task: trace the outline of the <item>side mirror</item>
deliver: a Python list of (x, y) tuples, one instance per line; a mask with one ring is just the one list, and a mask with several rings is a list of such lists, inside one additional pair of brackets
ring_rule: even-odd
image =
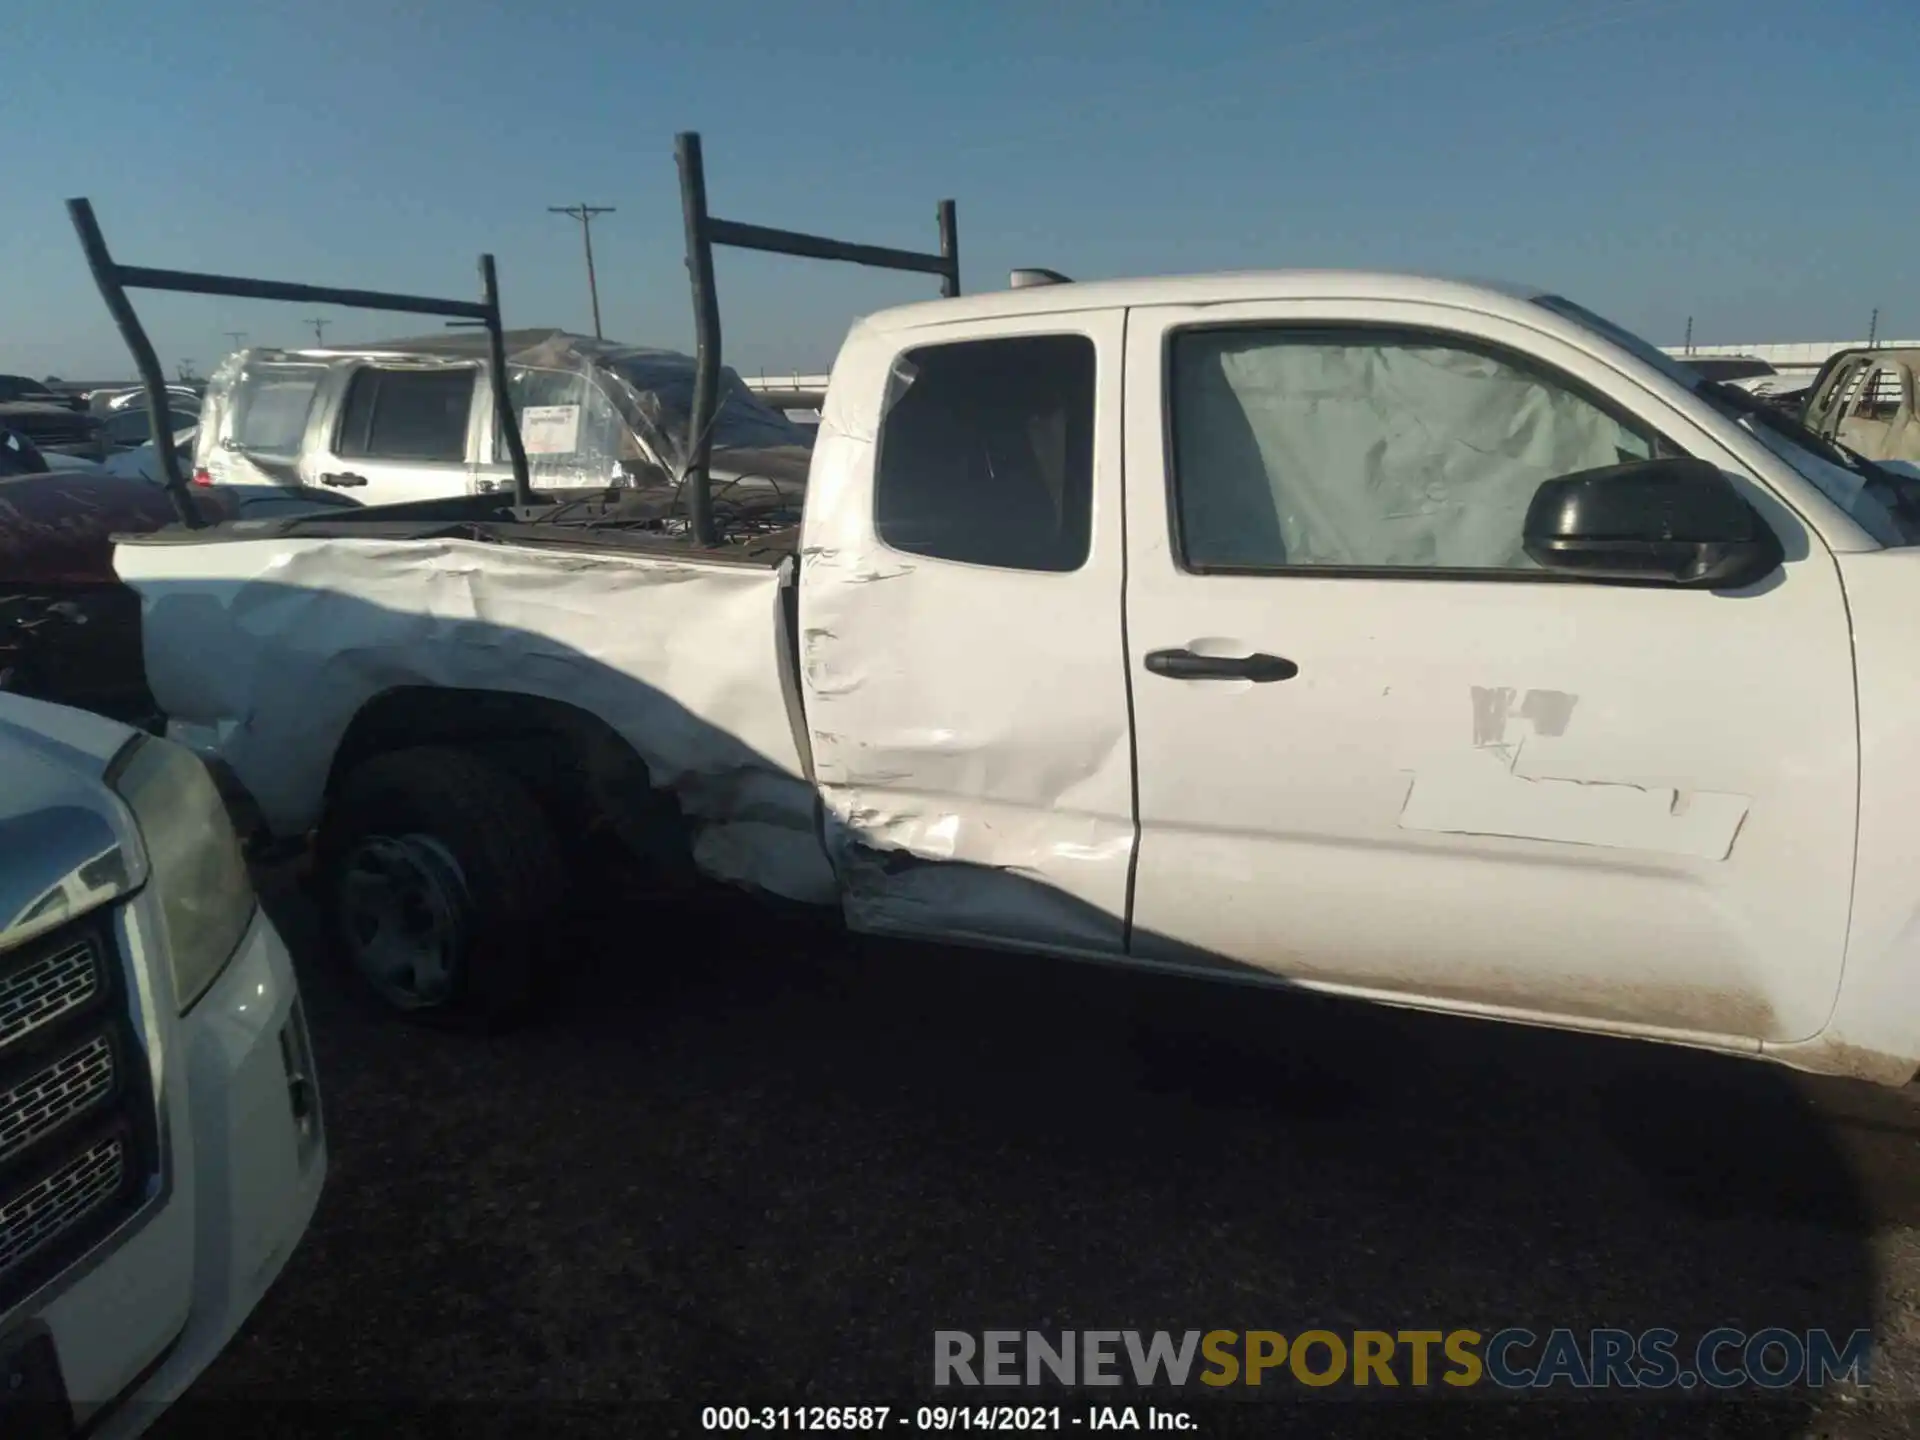
[(1688, 588), (1738, 588), (1762, 579), (1780, 565), (1784, 554), (1777, 535), (1713, 464), (1690, 457), (1629, 463), (1579, 472), (1542, 483), (1530, 504), (1523, 531), (1525, 553), (1545, 568), (1606, 579), (1661, 583)]

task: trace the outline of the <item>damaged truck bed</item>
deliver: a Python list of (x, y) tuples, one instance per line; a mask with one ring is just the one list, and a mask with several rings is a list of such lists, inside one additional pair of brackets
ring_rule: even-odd
[(787, 617), (794, 562), (776, 546), (697, 556), (682, 546), (583, 531), (504, 525), (388, 522), (377, 539), (353, 523), (276, 524), (272, 539), (174, 531), (121, 551), (123, 568), (140, 574), (150, 679), (174, 723), (239, 775), (272, 832), (298, 836), (315, 827), (334, 763), (356, 725), (400, 725), (406, 691), (503, 692), (568, 706), (600, 719), (643, 761), (652, 784), (674, 795), (698, 837), (692, 857), (708, 873), (804, 900), (829, 900), (833, 881), (820, 852), (798, 714)]
[(317, 838), (321, 899), (352, 971), (403, 1011), (507, 1013), (560, 973), (536, 958), (571, 875), (607, 844), (780, 896), (837, 906), (852, 928), (1311, 989), (1429, 1010), (1663, 1040), (1901, 1084), (1920, 1066), (1920, 651), (1910, 643), (1920, 579), (1913, 488), (1559, 297), (1388, 274), (1277, 273), (1024, 287), (891, 310), (855, 325), (835, 361), (797, 533), (757, 527), (706, 489), (696, 452), (671, 502), (510, 506), (499, 496), (129, 538), (115, 565), (142, 597), (149, 678), (176, 734), (231, 771), (277, 836)]

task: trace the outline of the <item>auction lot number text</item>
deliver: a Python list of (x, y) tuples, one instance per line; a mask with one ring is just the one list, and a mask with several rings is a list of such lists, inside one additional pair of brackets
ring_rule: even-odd
[[(909, 1423), (909, 1413), (886, 1406), (783, 1406), (779, 1407), (707, 1406), (701, 1411), (702, 1428), (711, 1431), (872, 1431)], [(915, 1431), (1060, 1431), (1062, 1422), (1060, 1407), (1016, 1406), (922, 1406), (910, 1414)]]

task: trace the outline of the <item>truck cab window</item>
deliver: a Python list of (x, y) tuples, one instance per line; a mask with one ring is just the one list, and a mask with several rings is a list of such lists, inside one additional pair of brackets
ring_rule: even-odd
[(1537, 570), (1521, 545), (1524, 517), (1539, 484), (1562, 475), (1671, 453), (1659, 437), (1624, 422), (1544, 372), (1520, 367), (1491, 353), (1416, 334), (1234, 329), (1182, 332), (1173, 343), (1171, 396), (1177, 514), (1185, 562), (1198, 569), (1327, 566), (1382, 568)]
[(880, 540), (897, 550), (943, 560), (1014, 569), (1062, 572), (1080, 568), (1090, 549), (1095, 347), (1085, 336), (1054, 335), (992, 339), (924, 347), (906, 353), (895, 364), (891, 404), (882, 422), (875, 486), (876, 526)]
[(460, 463), (466, 458), (469, 419), (476, 372), (471, 368), (420, 369), (408, 370), (367, 367), (352, 377), (341, 423), (337, 451), (340, 457)]

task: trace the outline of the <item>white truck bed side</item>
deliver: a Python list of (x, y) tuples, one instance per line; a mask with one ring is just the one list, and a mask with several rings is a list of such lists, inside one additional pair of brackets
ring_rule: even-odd
[(354, 716), (369, 699), (394, 687), (417, 685), (507, 691), (559, 700), (605, 719), (628, 741), (696, 825), (694, 860), (708, 874), (802, 900), (831, 901), (838, 892), (816, 837), (813, 795), (797, 733), (782, 595), (789, 569), (439, 539), (283, 538), (182, 544), (121, 544), (116, 570), (141, 595), (148, 683), (184, 739), (225, 762), (250, 792), (276, 835), (301, 835), (319, 819), (331, 760)]

